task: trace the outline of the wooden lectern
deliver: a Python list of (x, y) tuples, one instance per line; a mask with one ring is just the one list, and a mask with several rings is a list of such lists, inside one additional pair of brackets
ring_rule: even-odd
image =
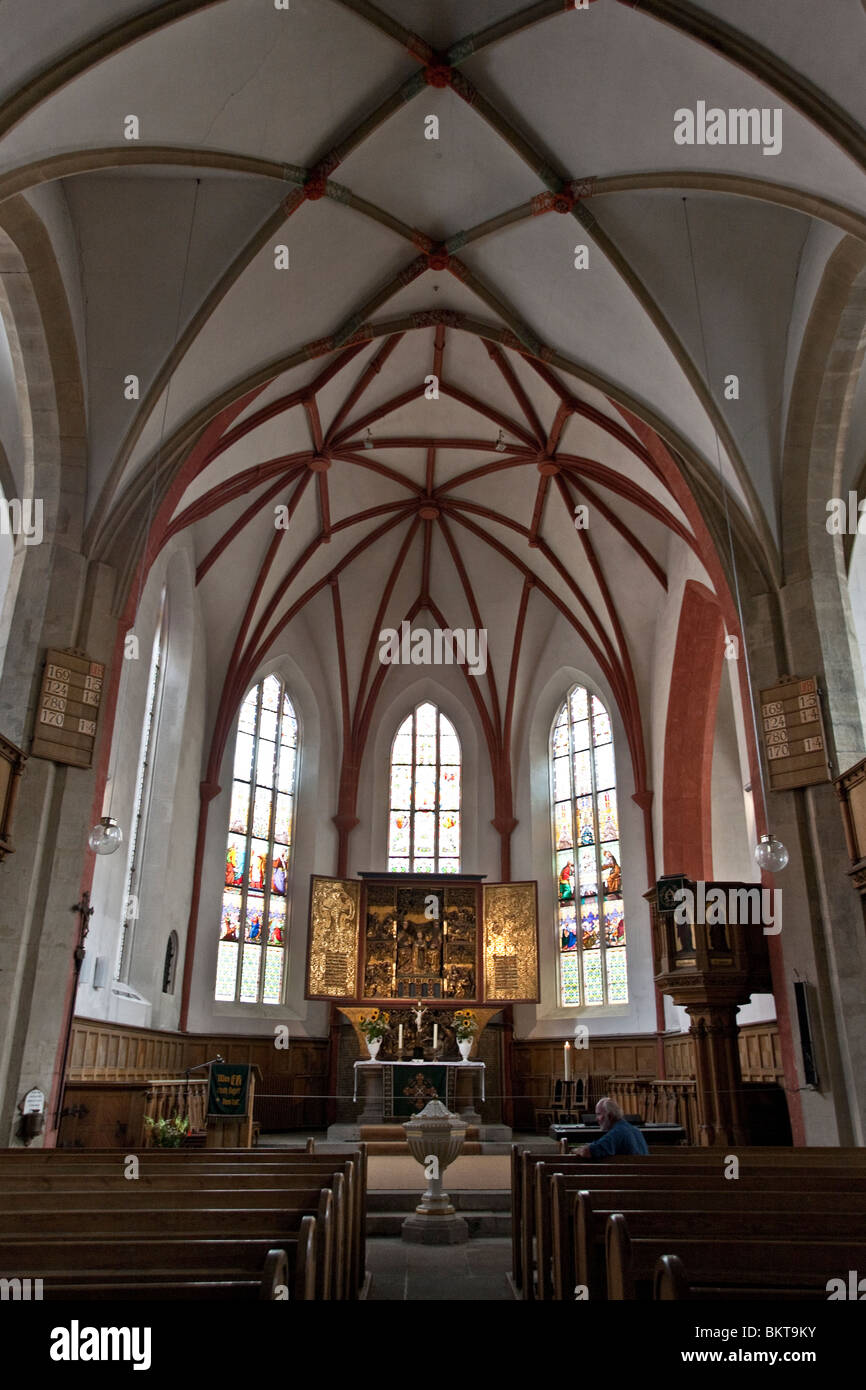
[[(261, 1069), (255, 1064), (211, 1063), (205, 1148), (252, 1148), (254, 1099), (257, 1081), (261, 1080)], [(236, 1082), (238, 1077), (246, 1078), (241, 1083)]]

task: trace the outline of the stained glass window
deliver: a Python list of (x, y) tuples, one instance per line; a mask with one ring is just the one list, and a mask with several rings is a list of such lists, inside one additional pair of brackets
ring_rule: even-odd
[(459, 739), (452, 723), (431, 702), (423, 702), (400, 725), (392, 745), (390, 779), (388, 866), (390, 872), (423, 873), (460, 872), (461, 808), (461, 753)]
[(554, 861), (557, 884), (557, 935), (559, 950), (559, 998), (563, 1008), (628, 1002), (625, 923), (614, 755), (610, 717), (602, 702), (581, 686), (575, 686), (564, 701), (555, 722), (550, 745), (553, 816)]
[(284, 988), (289, 886), (299, 728), (292, 704), (280, 679), (271, 675), (248, 693), (239, 713), (220, 926), (215, 997), (217, 1001), (275, 1004), (282, 1002)]

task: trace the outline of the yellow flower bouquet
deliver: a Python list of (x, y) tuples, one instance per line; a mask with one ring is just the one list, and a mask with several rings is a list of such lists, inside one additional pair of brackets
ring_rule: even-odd
[(372, 1040), (381, 1040), (389, 1030), (389, 1015), (375, 1008), (368, 1014), (361, 1015), (358, 1020), (358, 1025), (368, 1043)]
[(478, 1028), (478, 1021), (472, 1010), (466, 1009), (456, 1010), (454, 1017), (454, 1030), (457, 1041), (465, 1041), (472, 1038)]

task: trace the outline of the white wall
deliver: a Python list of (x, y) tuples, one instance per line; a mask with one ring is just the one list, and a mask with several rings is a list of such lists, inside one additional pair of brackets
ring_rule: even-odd
[(300, 754), (297, 771), (294, 841), (291, 854), (285, 1000), (283, 1005), (248, 1004), (214, 1001), (214, 991), (231, 795), (237, 711), (224, 755), (220, 779), (221, 793), (211, 802), (202, 875), (194, 971), (188, 1025), (192, 1032), (211, 1031), (241, 1034), (270, 1033), (276, 1023), (288, 1023), (291, 1036), (324, 1037), (328, 1033), (329, 1005), (304, 1000), (310, 875), (335, 873), (337, 833), (330, 819), (336, 808), (340, 742), (333, 697), (302, 623), (292, 627), (291, 651), (269, 659), (250, 683), (250, 687), (272, 673), (282, 676), (298, 717)]
[[(591, 1037), (655, 1030), (655, 1010), (648, 908), (642, 897), (647, 881), (642, 813), (631, 799), (635, 785), (624, 727), (610, 692), (588, 662), (588, 668), (559, 662), (551, 649), (547, 659), (536, 671), (529, 740), (523, 743), (517, 783), (517, 805), (523, 834), (516, 833), (512, 865), (513, 877), (538, 879), (541, 997), (540, 1006), (515, 1006), (515, 1035), (534, 1039), (572, 1036), (577, 1021), (588, 1026)], [(628, 960), (629, 1003), (604, 1007), (562, 1008), (559, 1002), (557, 961), (559, 936), (550, 803), (549, 744), (553, 722), (570, 687), (578, 682), (600, 697), (611, 715), (616, 769)], [(549, 646), (554, 649), (570, 645), (559, 632)]]
[[(112, 814), (124, 830), (124, 843), (114, 854), (96, 859), (91, 898), (94, 909), (76, 1005), (79, 1015), (137, 1025), (175, 1029), (178, 1025), (182, 966), (192, 884), (191, 868), (195, 845), (204, 716), (204, 637), (195, 599), (193, 559), (182, 538), (159, 557), (145, 586), (133, 630), (139, 641), (139, 659), (124, 661), (103, 814)], [(137, 889), (141, 914), (132, 927), (128, 983), (115, 983), (114, 975), (123, 915), (130, 831), (152, 653), (163, 584), (166, 588), (165, 666), (151, 749), (150, 795), (139, 831)], [(162, 995), (162, 980), (166, 941), (171, 930), (178, 932), (179, 954), (174, 994)], [(98, 988), (93, 985), (95, 961), (104, 957), (105, 983)]]

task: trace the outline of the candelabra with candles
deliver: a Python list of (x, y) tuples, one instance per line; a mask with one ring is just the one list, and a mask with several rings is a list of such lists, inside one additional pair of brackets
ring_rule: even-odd
[[(410, 1060), (425, 1060), (425, 1049), (422, 1040), (422, 1018), (428, 1011), (422, 1007), (419, 999), (409, 1011), (415, 1018), (415, 1041)], [(405, 1025), (401, 1022), (397, 1024), (396, 1054), (399, 1060), (403, 1060), (408, 1051), (405, 1040)], [(432, 1026), (432, 1044), (431, 1048), (432, 1060), (437, 1057), (442, 1047), (439, 1036), (439, 1024), (435, 1021)]]

